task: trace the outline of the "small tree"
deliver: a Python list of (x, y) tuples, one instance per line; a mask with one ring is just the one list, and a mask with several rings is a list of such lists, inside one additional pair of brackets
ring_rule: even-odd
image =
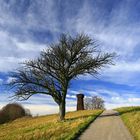
[(23, 67), (15, 72), (14, 72), (10, 75), (14, 78), (13, 79), (10, 83), (11, 87), (14, 87), (15, 91), (15, 97), (20, 100), (26, 100), (33, 95), (38, 94), (43, 94), (50, 95), (58, 105), (59, 107), (60, 116), (60, 120), (64, 120), (65, 114), (65, 109), (67, 90), (69, 88), (71, 80), (77, 78), (79, 75), (88, 74), (94, 75), (97, 74), (99, 69), (108, 64), (112, 64), (112, 60), (115, 54), (111, 53), (105, 53), (101, 54), (99, 51), (97, 56), (97, 52), (96, 47), (97, 47), (96, 43), (89, 37), (85, 35), (77, 35), (77, 36), (73, 38), (64, 34), (60, 37), (60, 38), (58, 43), (50, 45), (46, 50), (42, 51), (39, 58), (35, 60), (30, 60), (24, 63), (23, 62)]
[(0, 124), (14, 120), (18, 118), (24, 117), (27, 116), (31, 116), (29, 109), (27, 113), (26, 109), (23, 108), (20, 104), (14, 103), (10, 103), (8, 104), (1, 109), (0, 112)]
[(89, 110), (93, 109), (92, 108), (91, 104), (92, 106), (91, 98), (87, 97), (84, 99), (84, 109)]
[(85, 109), (89, 110), (98, 109), (104, 109), (105, 108), (104, 105), (104, 100), (101, 98), (97, 96), (94, 96), (90, 98), (88, 97), (89, 98), (85, 98), (84, 103)]

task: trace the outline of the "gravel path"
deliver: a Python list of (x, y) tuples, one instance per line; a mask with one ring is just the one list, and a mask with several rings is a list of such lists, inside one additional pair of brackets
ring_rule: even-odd
[(112, 110), (109, 110), (105, 111), (92, 123), (78, 139), (79, 140), (134, 140), (130, 133), (129, 132), (126, 127), (123, 123), (120, 117), (119, 117), (117, 112)]

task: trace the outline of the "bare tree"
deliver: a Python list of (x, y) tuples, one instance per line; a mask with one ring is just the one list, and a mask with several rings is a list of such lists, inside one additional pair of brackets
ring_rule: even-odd
[(91, 98), (87, 97), (84, 99), (84, 109), (88, 110), (92, 110), (92, 104), (91, 106), (92, 101), (91, 103)]
[(108, 64), (112, 64), (112, 60), (115, 56), (114, 53), (104, 53), (98, 52), (98, 56), (96, 48), (97, 48), (96, 42), (89, 37), (85, 35), (81, 34), (73, 38), (73, 37), (63, 34), (60, 38), (58, 43), (53, 44), (49, 46), (46, 50), (42, 51), (39, 58), (34, 60), (30, 60), (24, 63), (22, 67), (15, 72), (14, 71), (11, 75), (14, 79), (10, 82), (10, 86), (14, 89), (15, 93), (15, 97), (19, 100), (26, 100), (33, 95), (38, 94), (43, 94), (50, 95), (58, 105), (59, 107), (60, 116), (60, 120), (64, 120), (65, 116), (65, 109), (67, 90), (69, 88), (71, 80), (76, 78), (80, 75), (86, 74), (90, 74), (93, 75), (98, 74), (98, 70), (102, 68), (104, 66)]
[(90, 98), (91, 97), (85, 98), (84, 103), (85, 109), (89, 110), (98, 109), (104, 109), (105, 108), (104, 105), (104, 101), (101, 97), (95, 96), (92, 97)]

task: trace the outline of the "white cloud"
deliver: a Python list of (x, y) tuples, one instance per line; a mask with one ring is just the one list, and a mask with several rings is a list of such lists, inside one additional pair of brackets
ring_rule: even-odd
[[(126, 99), (122, 100), (121, 98), (121, 102), (113, 102), (111, 103), (107, 102), (105, 103), (105, 107), (108, 109), (112, 109), (120, 107), (133, 106), (140, 106), (140, 103), (135, 101), (135, 100), (132, 101), (131, 99), (127, 100), (129, 99), (124, 100)], [(130, 102), (130, 100), (131, 100), (131, 101)], [(138, 101), (138, 100), (137, 99), (137, 101)]]
[[(23, 50), (24, 54), (25, 54), (29, 52), (31, 53), (35, 53), (41, 51), (48, 46), (44, 44), (40, 44), (29, 41), (25, 42), (20, 42), (16, 40), (15, 39), (15, 43), (18, 48), (19, 48), (20, 52), (22, 52)], [(30, 57), (29, 55), (28, 57)], [(31, 55), (32, 57), (32, 54)]]
[(140, 98), (136, 98), (132, 97), (134, 98), (128, 98), (128, 101), (132, 103), (139, 103), (140, 102)]
[(7, 85), (8, 84), (14, 80), (16, 79), (12, 77), (8, 77), (6, 81)]
[(26, 105), (25, 103), (24, 107), (30, 110), (32, 115), (34, 116), (38, 115), (42, 115), (51, 114), (58, 113), (59, 109), (58, 110), (58, 106), (46, 105), (41, 104), (37, 105)]
[(138, 58), (138, 60), (133, 62), (125, 61), (121, 61), (117, 62), (114, 66), (110, 66), (110, 67), (108, 70), (107, 68), (105, 72), (109, 71), (109, 73), (112, 72), (112, 73), (115, 72), (113, 73), (118, 72), (126, 72), (124, 73), (129, 72), (140, 72), (140, 61)]
[(66, 97), (68, 98), (72, 98), (75, 99), (77, 97), (74, 95), (70, 95), (68, 93)]
[(0, 72), (4, 72), (13, 71), (11, 70), (15, 69), (20, 66), (19, 63), (29, 59), (34, 58), (38, 56), (39, 56), (40, 51), (47, 47), (46, 46), (46, 45), (35, 43), (31, 41), (23, 42), (18, 41), (15, 37), (11, 37), (7, 32), (0, 31)]
[(79, 91), (68, 89), (68, 93), (73, 94), (75, 95), (80, 93), (82, 91)]
[(0, 56), (0, 72), (7, 72), (15, 70), (18, 66), (19, 68), (19, 63), (24, 61), (27, 60), (23, 58), (9, 57), (3, 57), (1, 58)]
[(96, 75), (96, 77), (92, 76), (93, 75), (86, 74), (88, 75), (83, 75), (79, 76), (79, 79), (88, 81), (89, 80), (95, 80), (97, 76), (98, 79), (99, 77), (99, 79), (104, 81), (111, 82), (118, 84), (121, 84), (133, 86), (138, 86), (140, 83), (139, 78), (138, 78), (140, 74), (140, 61), (139, 59), (135, 61), (127, 61), (121, 60), (123, 61), (117, 61), (116, 64), (108, 67), (102, 68), (104, 69), (99, 70), (100, 75)]
[(3, 79), (0, 78), (0, 86), (3, 82)]

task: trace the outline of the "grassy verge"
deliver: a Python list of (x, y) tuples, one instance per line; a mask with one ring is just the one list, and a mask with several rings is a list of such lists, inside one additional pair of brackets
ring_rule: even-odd
[(24, 118), (13, 121), (13, 122), (1, 125), (0, 126), (0, 140), (70, 140), (75, 139), (91, 122), (103, 111), (101, 110), (83, 110), (85, 111), (80, 111), (70, 112), (66, 114), (66, 121), (61, 122), (57, 121), (58, 117), (58, 115), (51, 115), (43, 116), (32, 118)]
[(122, 119), (132, 134), (134, 136), (135, 140), (140, 140), (140, 107), (124, 107), (116, 109), (120, 114)]

